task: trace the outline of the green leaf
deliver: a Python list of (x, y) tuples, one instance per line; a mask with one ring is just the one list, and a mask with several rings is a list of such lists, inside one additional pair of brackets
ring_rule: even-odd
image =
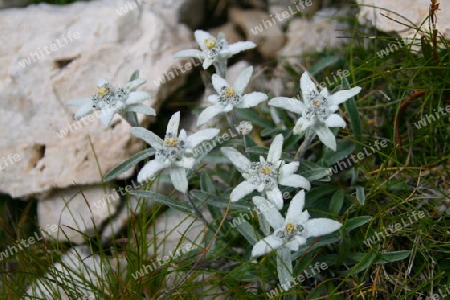
[(300, 246), (298, 250), (292, 254), (292, 259), (294, 260), (300, 257), (305, 253), (310, 252), (320, 247), (325, 246), (339, 242), (340, 238), (336, 236), (340, 233), (336, 232), (319, 238), (312, 238), (308, 239), (307, 243), (302, 246)]
[[(358, 108), (356, 104), (355, 97), (353, 97), (344, 102), (344, 106), (349, 116), (352, 130), (354, 135), (355, 139), (357, 142), (356, 148), (357, 152), (361, 152), (362, 150), (362, 142), (361, 125), (360, 116), (358, 110)], [(344, 89), (350, 88), (350, 86), (346, 78), (345, 77), (342, 79), (343, 83), (343, 88), (346, 88)]]
[(309, 70), (309, 73), (314, 76), (315, 75), (327, 68), (333, 65), (337, 62), (339, 61), (339, 57), (331, 56), (326, 56), (328, 57), (324, 57), (319, 60), (314, 64), (313, 64)]
[(266, 157), (268, 153), (269, 148), (256, 146), (254, 147), (247, 147), (246, 152), (248, 153), (252, 153), (257, 154), (261, 156)]
[(319, 200), (320, 198), (324, 197), (328, 194), (334, 193), (337, 189), (337, 187), (329, 184), (327, 185), (322, 185), (314, 187), (308, 192), (306, 194), (306, 207), (313, 207), (315, 202)]
[(360, 205), (364, 205), (365, 203), (365, 198), (364, 187), (362, 186), (355, 186), (356, 190), (356, 195), (357, 199), (360, 204)]
[(247, 109), (235, 109), (236, 113), (239, 117), (243, 119), (251, 122), (259, 126), (259, 127), (266, 128), (268, 127), (273, 128), (274, 124), (268, 120), (261, 117), (256, 110), (252, 109), (253, 110)]
[(293, 280), (292, 274), (293, 272), (290, 249), (286, 247), (280, 247), (277, 251), (277, 264), (278, 278), (281, 286), (284, 287), (282, 286), (290, 287), (291, 283)]
[(387, 189), (390, 191), (400, 191), (404, 190), (407, 191), (411, 190), (411, 187), (403, 181), (388, 181), (387, 185)]
[(372, 252), (371, 252), (364, 254), (364, 256), (357, 259), (358, 263), (352, 269), (345, 272), (343, 273), (348, 275), (352, 274), (356, 274), (363, 271), (368, 268), (372, 265), (376, 257), (376, 253)]
[(345, 225), (345, 229), (349, 232), (352, 230), (362, 226), (373, 219), (372, 218), (371, 216), (359, 216), (361, 217), (357, 217), (347, 220), (347, 221)]
[(383, 253), (379, 253), (379, 255), (375, 261), (373, 262), (376, 264), (392, 263), (393, 262), (402, 260), (406, 258), (410, 255), (410, 251), (406, 250), (400, 250), (402, 251), (387, 252)]
[(260, 137), (272, 136), (276, 136), (278, 134), (283, 132), (285, 130), (283, 130), (279, 128), (271, 128), (270, 127), (263, 129), (260, 134), (262, 136)]
[(242, 234), (251, 245), (255, 245), (256, 244), (258, 240), (255, 233), (254, 228), (251, 226), (252, 225), (245, 220), (241, 220), (243, 221), (239, 224), (237, 224), (235, 228)]
[(126, 171), (138, 164), (141, 161), (155, 154), (155, 150), (153, 148), (149, 148), (137, 153), (127, 160), (123, 162), (114, 168), (109, 172), (106, 175), (104, 180), (107, 181), (111, 180), (115, 178)]
[[(228, 207), (229, 199), (225, 197), (215, 197), (208, 193), (200, 190), (191, 190), (191, 192), (190, 192), (193, 197), (197, 199), (201, 202), (210, 205), (221, 208), (226, 208)], [(250, 210), (251, 206), (250, 204), (243, 202), (235, 202), (230, 204), (230, 209), (242, 210), (247, 212)]]
[(130, 82), (139, 78), (139, 70), (135, 70), (137, 71), (134, 71), (132, 75), (131, 75), (129, 80)]
[(132, 111), (127, 111), (125, 115), (125, 120), (129, 123), (131, 127), (138, 127), (139, 125), (139, 123), (136, 112)]
[(355, 146), (353, 142), (349, 141), (345, 141), (337, 143), (337, 147), (336, 151), (329, 150), (324, 154), (323, 159), (326, 165), (330, 166), (349, 155), (355, 150)]
[(338, 215), (343, 205), (344, 198), (344, 194), (343, 190), (339, 189), (333, 195), (330, 202), (329, 208), (331, 213)]
[(216, 190), (212, 180), (208, 173), (206, 171), (202, 171), (200, 175), (200, 185), (202, 190), (212, 195), (214, 195), (216, 194)]
[(328, 168), (318, 168), (310, 170), (303, 172), (299, 173), (309, 181), (311, 182), (312, 181), (318, 180), (324, 177), (329, 176), (330, 172), (330, 169)]
[[(155, 192), (142, 190), (135, 190), (130, 192), (130, 194), (131, 194), (138, 197), (149, 199), (168, 206), (179, 211), (191, 214), (193, 213), (189, 203), (173, 199)], [(194, 202), (197, 206), (197, 208), (200, 203), (196, 203)]]

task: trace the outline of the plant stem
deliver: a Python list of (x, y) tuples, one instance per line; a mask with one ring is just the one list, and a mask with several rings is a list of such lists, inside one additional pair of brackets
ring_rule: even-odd
[(193, 211), (193, 214), (200, 218), (208, 228), (210, 230), (214, 233), (216, 232), (211, 226), (201, 212), (195, 205), (191, 198), (190, 199), (189, 195), (188, 192), (184, 193), (185, 200), (187, 200), (191, 206)]
[(299, 148), (297, 153), (296, 156), (296, 160), (297, 158), (299, 162), (299, 166), (300, 166), (302, 157), (303, 157), (306, 152), (308, 146), (309, 146), (313, 139), (315, 135), (315, 133), (314, 131), (310, 129), (307, 134), (307, 135), (305, 139)]

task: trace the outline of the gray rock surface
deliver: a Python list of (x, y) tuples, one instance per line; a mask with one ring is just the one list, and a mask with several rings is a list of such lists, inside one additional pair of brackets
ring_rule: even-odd
[[(109, 262), (102, 262), (100, 256), (96, 254), (91, 254), (91, 251), (85, 246), (77, 246), (72, 248), (66, 253), (62, 255), (60, 262), (56, 263), (51, 267), (51, 271), (30, 285), (23, 300), (36, 299), (59, 299), (63, 300), (78, 299), (101, 299), (96, 291), (91, 286), (93, 285), (107, 293), (108, 289), (107, 282), (108, 266)], [(114, 263), (110, 264), (114, 269)]]
[[(283, 56), (297, 56), (304, 53), (321, 51), (328, 48), (337, 47), (347, 42), (347, 39), (341, 37), (348, 26), (333, 19), (338, 13), (338, 11), (334, 9), (324, 9), (317, 12), (315, 16), (310, 20), (303, 18), (293, 19), (289, 25), (287, 33), (287, 44), (280, 50), (279, 54)], [(345, 14), (342, 10), (339, 14)]]
[(276, 19), (272, 20), (268, 13), (256, 10), (243, 10), (234, 8), (230, 10), (229, 16), (232, 22), (242, 30), (246, 36), (246, 40), (252, 41), (258, 46), (257, 49), (263, 56), (272, 58), (276, 56), (278, 50), (281, 49), (285, 41), (285, 37), (281, 29), (281, 23)]
[(90, 237), (95, 236), (95, 229), (99, 230), (103, 221), (110, 215), (114, 215), (120, 202), (120, 195), (108, 187), (105, 192), (101, 186), (84, 186), (81, 193), (76, 187), (55, 191), (48, 197), (38, 202), (37, 210), (39, 225), (42, 228), (56, 224), (59, 230), (50, 232), (53, 238), (62, 241), (69, 241), (76, 244), (84, 243), (85, 239), (85, 235)]
[[(0, 11), (0, 34), (7, 43), (0, 43), (0, 92), (2, 96), (0, 100), (0, 162), (0, 192), (9, 194), (13, 197), (45, 196), (49, 191), (68, 187), (76, 183), (81, 185), (101, 183), (100, 168), (104, 174), (142, 148), (143, 142), (130, 136), (129, 125), (119, 117), (113, 120), (113, 127), (105, 129), (96, 117), (76, 122), (72, 118), (77, 108), (66, 106), (66, 102), (73, 98), (89, 97), (96, 92), (96, 80), (102, 76), (117, 85), (124, 85), (134, 70), (140, 69), (141, 77), (149, 82), (139, 89), (149, 92), (153, 97), (145, 103), (157, 109), (163, 99), (184, 81), (184, 73), (164, 85), (157, 81), (180, 62), (172, 57), (176, 51), (191, 47), (192, 35), (186, 27), (178, 24), (176, 17), (168, 18), (161, 17), (157, 11), (166, 1), (155, 1), (137, 6), (130, 6), (131, 1), (117, 0), (79, 2), (66, 6), (34, 5), (21, 9), (8, 9)], [(21, 158), (10, 163), (7, 158), (15, 155)], [(130, 176), (132, 169), (122, 177)], [(98, 165), (94, 156), (94, 151), (98, 158)]]
[[(398, 20), (402, 23), (410, 23), (401, 17), (402, 16), (412, 22), (415, 26), (419, 26), (428, 17), (429, 11), (430, 0), (415, 0), (401, 1), (379, 0), (356, 0), (357, 4), (365, 5), (360, 7), (359, 20), (362, 24), (367, 25), (374, 26), (381, 31), (398, 33), (403, 38), (412, 38), (417, 30), (407, 28), (406, 26), (392, 20)], [(438, 19), (438, 30), (443, 34), (446, 39), (450, 39), (450, 9), (447, 8), (448, 1), (437, 1), (441, 3), (441, 9), (436, 12)], [(428, 21), (421, 26), (424, 31), (428, 32)]]

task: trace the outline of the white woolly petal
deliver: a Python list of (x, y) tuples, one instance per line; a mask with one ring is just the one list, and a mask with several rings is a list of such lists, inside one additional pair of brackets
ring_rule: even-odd
[(209, 68), (213, 63), (213, 59), (208, 56), (205, 57), (204, 55), (203, 58), (204, 56), (204, 60), (202, 66), (205, 70)]
[(282, 246), (283, 243), (282, 240), (274, 235), (271, 235), (258, 242), (253, 246), (252, 253), (252, 257), (257, 257), (271, 252), (272, 251), (277, 249)]
[(268, 104), (271, 106), (282, 108), (289, 111), (293, 112), (297, 114), (302, 114), (302, 112), (306, 110), (306, 106), (300, 101), (294, 98), (281, 97), (277, 97), (271, 99)]
[(283, 177), (279, 179), (279, 184), (291, 187), (300, 188), (302, 188), (308, 190), (311, 188), (310, 182), (305, 178), (304, 177), (297, 174), (293, 174), (286, 177)]
[(298, 219), (299, 219), (299, 222), (296, 224), (303, 224), (309, 220), (310, 218), (309, 212), (306, 210), (302, 212)]
[(211, 103), (216, 104), (219, 100), (220, 98), (218, 94), (213, 94), (207, 97), (209, 98), (207, 100)]
[(265, 190), (267, 198), (271, 203), (273, 203), (278, 210), (281, 210), (283, 206), (283, 199), (282, 194), (278, 187), (276, 187), (270, 190)]
[(282, 166), (280, 170), (280, 176), (281, 178), (289, 176), (293, 174), (297, 171), (299, 164), (298, 160), (294, 162), (290, 162), (292, 163), (282, 165)]
[(253, 67), (251, 66), (244, 69), (237, 78), (233, 85), (233, 89), (235, 90), (238, 95), (242, 95), (244, 92), (248, 84), (253, 72)]
[(336, 92), (336, 93), (329, 96), (328, 99), (332, 105), (338, 105), (346, 101), (350, 98), (351, 98), (360, 93), (361, 89), (362, 88), (358, 86), (348, 90), (344, 90)]
[(256, 47), (256, 44), (250, 41), (241, 41), (236, 43), (228, 45), (228, 47), (227, 47), (220, 52), (220, 55), (224, 57), (228, 58), (236, 54), (245, 50), (252, 49)]
[(115, 111), (111, 109), (103, 109), (101, 115), (100, 114), (100, 119), (102, 123), (105, 127), (108, 127), (110, 124), (115, 114)]
[(312, 80), (307, 72), (304, 72), (302, 75), (300, 82), (300, 84), (302, 92), (303, 99), (305, 103), (305, 104), (309, 104), (308, 98), (309, 100), (308, 94), (313, 91), (319, 93), (316, 86)]
[(228, 104), (224, 107), (224, 112), (228, 113), (229, 112), (233, 110), (234, 106), (230, 103)]
[(314, 118), (313, 118), (309, 120), (305, 118), (301, 117), (300, 117), (296, 123), (293, 130), (294, 134), (299, 135), (305, 131), (307, 129), (315, 124), (315, 122)]
[(91, 107), (93, 103), (91, 98), (74, 98), (76, 99), (72, 99), (66, 103), (68, 104), (66, 105), (73, 106), (81, 106), (90, 103), (91, 105)]
[(286, 247), (291, 251), (297, 251), (299, 247), (299, 242), (296, 238), (296, 235), (295, 237), (284, 245)]
[(134, 91), (129, 94), (126, 100), (126, 104), (135, 104), (140, 103), (148, 99), (150, 99), (150, 94), (140, 91)]
[(247, 195), (254, 191), (255, 187), (255, 186), (247, 181), (243, 181), (234, 188), (230, 196), (230, 200), (233, 202), (238, 201), (243, 198)]
[(170, 170), (170, 175), (171, 181), (175, 188), (176, 189), (182, 193), (185, 193), (188, 189), (188, 182), (186, 173), (186, 169), (177, 167), (172, 167)]
[(266, 220), (272, 228), (277, 229), (283, 227), (285, 221), (280, 212), (276, 209), (275, 205), (267, 200), (266, 198), (258, 196), (256, 196), (252, 199), (259, 212), (261, 212)]
[(207, 32), (202, 30), (196, 30), (194, 33), (194, 34), (196, 41), (202, 50), (208, 49), (207, 48), (204, 41), (207, 39), (214, 39), (214, 40), (216, 39)]
[(210, 106), (203, 110), (199, 116), (197, 120), (196, 126), (200, 126), (206, 123), (213, 118), (218, 115), (224, 112), (224, 108), (223, 106), (219, 104), (215, 104), (215, 105)]
[(325, 125), (328, 127), (342, 127), (342, 128), (346, 127), (346, 123), (340, 115), (336, 114), (332, 114), (328, 116), (328, 117), (325, 121)]
[(300, 217), (302, 213), (304, 207), (305, 201), (305, 193), (303, 189), (296, 194), (292, 200), (291, 199), (290, 205), (286, 214), (286, 222), (289, 223), (298, 224), (300, 220)]
[(292, 251), (297, 251), (299, 247), (305, 244), (306, 244), (306, 238), (305, 238), (301, 236), (296, 235), (293, 240), (289, 241), (285, 246), (289, 248)]
[(187, 137), (186, 142), (186, 148), (194, 148), (201, 143), (206, 140), (210, 140), (217, 136), (217, 135), (220, 131), (219, 129), (215, 129), (209, 128), (211, 129), (207, 129), (201, 130)]
[(169, 133), (172, 134), (173, 137), (177, 137), (178, 136), (178, 132), (180, 121), (180, 112), (178, 111), (172, 115), (168, 123), (166, 133), (169, 134)]
[(278, 162), (281, 158), (282, 152), (283, 139), (283, 135), (282, 134), (278, 134), (274, 139), (271, 144), (268, 154), (267, 159), (268, 162), (274, 163)]
[(152, 108), (146, 105), (145, 105), (135, 104), (137, 105), (132, 105), (127, 107), (127, 111), (131, 111), (144, 114), (147, 115), (156, 115), (156, 111)]
[(84, 116), (93, 112), (94, 110), (92, 103), (92, 101), (88, 102), (87, 102), (80, 107), (75, 114), (75, 119), (78, 119)]
[(212, 77), (212, 82), (213, 86), (217, 93), (220, 93), (223, 86), (224, 87), (228, 87), (230, 86), (228, 82), (223, 78), (216, 74), (213, 74)]
[(341, 228), (342, 224), (334, 220), (333, 220), (326, 218), (318, 218), (314, 219), (311, 219), (304, 223), (303, 225), (305, 232), (304, 236), (305, 238), (314, 237), (318, 237), (324, 235), (329, 234)]
[(188, 58), (192, 57), (201, 59), (202, 61), (204, 58), (204, 56), (202, 51), (197, 49), (185, 49), (187, 50), (182, 50), (175, 53), (174, 56), (176, 58)]
[(140, 171), (137, 178), (138, 182), (140, 183), (144, 182), (148, 180), (152, 180), (155, 175), (156, 174), (161, 170), (164, 168), (164, 164), (161, 161), (157, 160), (152, 160), (148, 162), (144, 165), (144, 166)]
[(190, 157), (182, 156), (182, 158), (174, 164), (177, 166), (181, 168), (187, 169), (191, 169), (193, 166), (195, 162), (195, 158), (194, 157)]
[(130, 91), (134, 91), (140, 86), (146, 83), (146, 80), (144, 79), (138, 78), (130, 82), (128, 82), (125, 86), (125, 90)]
[(241, 97), (243, 97), (242, 102), (237, 105), (237, 107), (242, 108), (246, 108), (253, 107), (264, 101), (268, 99), (268, 97), (266, 94), (258, 92), (254, 92), (250, 94), (246, 94)]
[(238, 169), (241, 173), (246, 172), (250, 169), (251, 162), (248, 158), (235, 149), (231, 147), (221, 147), (221, 151)]
[(143, 140), (153, 147), (153, 148), (158, 149), (162, 148), (163, 144), (163, 140), (158, 136), (152, 132), (142, 127), (132, 127), (130, 130), (131, 134)]
[(334, 151), (336, 151), (336, 144), (335, 137), (331, 130), (326, 126), (321, 124), (322, 125), (315, 126), (314, 129), (322, 143)]
[(99, 87), (104, 85), (109, 84), (109, 81), (103, 78), (99, 78), (97, 82), (97, 86), (99, 86)]

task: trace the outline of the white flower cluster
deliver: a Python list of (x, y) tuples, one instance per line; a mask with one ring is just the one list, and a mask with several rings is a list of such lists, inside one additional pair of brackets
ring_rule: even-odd
[[(279, 134), (274, 137), (266, 157), (260, 156), (258, 161), (251, 161), (248, 157), (232, 147), (222, 147), (221, 152), (232, 162), (244, 179), (230, 193), (230, 202), (239, 201), (256, 190), (259, 196), (253, 196), (253, 204), (262, 211), (259, 216), (262, 230), (267, 235), (253, 246), (252, 257), (257, 257), (278, 249), (282, 261), (277, 268), (292, 270), (292, 262), (291, 251), (296, 251), (311, 237), (316, 237), (337, 231), (342, 226), (339, 222), (326, 218), (311, 218), (307, 210), (303, 210), (305, 205), (305, 192), (310, 190), (312, 184), (305, 178), (297, 173), (300, 165), (298, 161), (288, 162), (283, 158), (283, 135)], [(194, 49), (184, 50), (176, 53), (175, 57), (197, 57), (202, 60), (205, 69), (213, 65), (217, 71), (212, 77), (212, 85), (217, 93), (208, 97), (208, 101), (212, 104), (202, 111), (197, 120), (197, 126), (203, 125), (218, 115), (225, 114), (229, 117), (235, 108), (249, 108), (254, 107), (267, 100), (269, 96), (260, 92), (244, 93), (253, 73), (253, 67), (245, 68), (231, 86), (224, 78), (228, 59), (235, 54), (257, 46), (251, 42), (228, 43), (222, 33), (215, 38), (205, 31), (197, 30), (194, 35), (201, 50)], [(143, 182), (153, 178), (162, 170), (167, 169), (175, 189), (187, 195), (189, 180), (188, 175), (197, 163), (197, 158), (193, 154), (195, 148), (205, 141), (213, 139), (219, 134), (219, 129), (207, 128), (188, 136), (185, 130), (180, 129), (180, 112), (176, 112), (169, 120), (165, 137), (161, 138), (152, 132), (140, 127), (131, 127), (131, 133), (147, 142), (155, 151), (155, 157), (142, 168), (138, 175), (138, 181)], [(309, 130), (310, 141), (316, 133), (320, 140), (329, 148), (336, 150), (335, 136), (329, 128), (338, 127), (345, 127), (346, 123), (338, 113), (338, 105), (359, 93), (362, 88), (358, 87), (331, 94), (325, 89), (319, 91), (306, 72), (301, 77), (302, 102), (294, 98), (277, 97), (270, 100), (267, 104), (294, 112), (299, 116), (292, 133), (299, 135)], [(121, 115), (134, 126), (138, 126), (132, 120), (136, 112), (153, 115), (156, 111), (140, 103), (150, 97), (147, 93), (135, 91), (145, 80), (132, 77), (129, 83), (123, 88), (116, 89), (104, 79), (99, 80), (97, 93), (89, 99), (75, 99), (69, 102), (70, 105), (81, 106), (74, 116), (78, 118), (96, 110), (103, 110), (102, 123), (107, 127), (116, 112)], [(280, 212), (284, 204), (280, 186), (300, 189), (290, 203), (285, 219)], [(243, 135), (244, 141), (253, 129), (252, 123), (243, 120), (235, 129)], [(279, 279), (285, 283), (291, 280), (285, 276)], [(269, 226), (273, 229), (271, 233)]]
[[(96, 110), (101, 110), (102, 112), (100, 119), (105, 128), (109, 126), (113, 117), (117, 113), (128, 120), (126, 114), (139, 112), (148, 115), (155, 115), (154, 109), (141, 103), (151, 97), (147, 92), (135, 91), (139, 86), (143, 85), (146, 81), (140, 78), (131, 81), (125, 85), (125, 87), (116, 89), (105, 79), (102, 78), (98, 80), (97, 87), (97, 93), (90, 98), (81, 98), (73, 99), (68, 102), (68, 105), (75, 106), (80, 106), (75, 115), (76, 119), (80, 118), (91, 113)], [(137, 124), (133, 124), (132, 125), (137, 126)]]

